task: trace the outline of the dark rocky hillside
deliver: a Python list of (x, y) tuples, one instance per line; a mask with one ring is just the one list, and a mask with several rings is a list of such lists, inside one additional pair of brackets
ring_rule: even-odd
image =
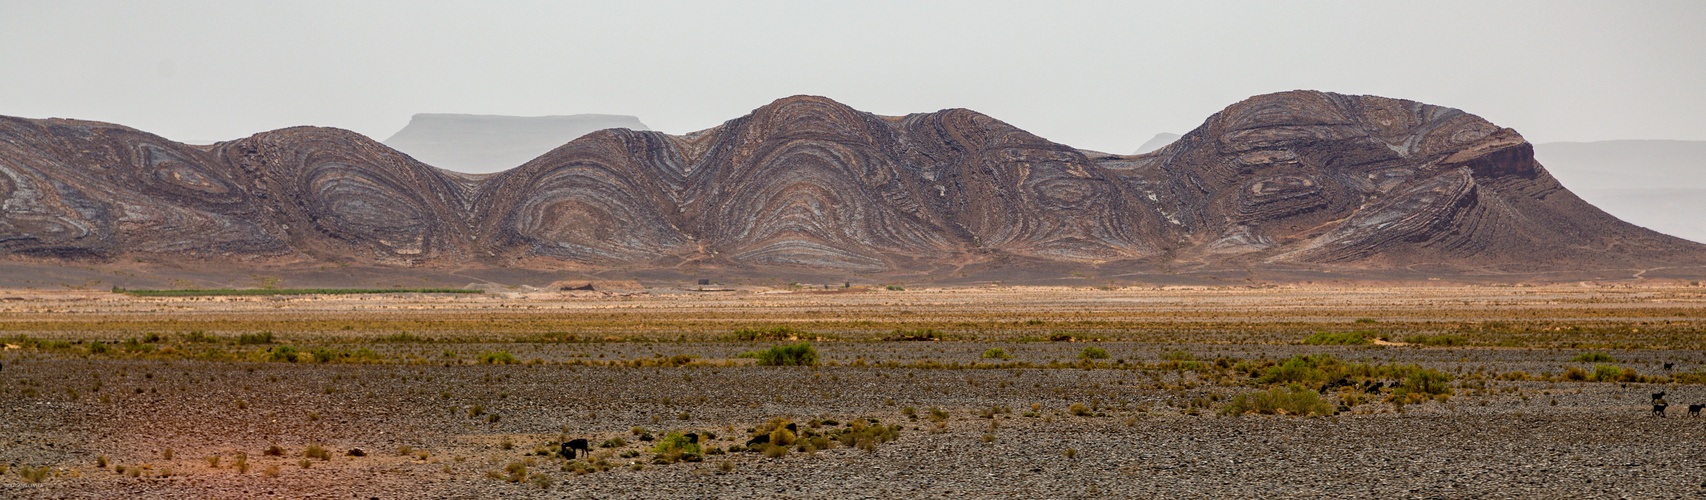
[(1575, 197), (1547, 173), (1519, 134), (1458, 110), (1388, 98), (1299, 91), (1253, 97), (1212, 116), (1202, 126), (1158, 151), (1141, 155), (1092, 157), (973, 111), (957, 109), (894, 118), (860, 112), (823, 97), (784, 98), (714, 128), (682, 136), (615, 128), (586, 135), (516, 168), (488, 176), (465, 175), (430, 167), (363, 136), (334, 128), (294, 127), (209, 146), (188, 146), (117, 125), (69, 120), (0, 118), (0, 252), (13, 259), (87, 262), (133, 257), (241, 265), (316, 262), (421, 268), (478, 266), (549, 270), (716, 269), (734, 273), (789, 269), (827, 273), (899, 274), (944, 277), (1021, 270), (1029, 275), (1252, 272), (1449, 272), (1474, 275), (1516, 275), (1588, 270), (1697, 269), (1706, 262), (1706, 247), (1623, 223)]

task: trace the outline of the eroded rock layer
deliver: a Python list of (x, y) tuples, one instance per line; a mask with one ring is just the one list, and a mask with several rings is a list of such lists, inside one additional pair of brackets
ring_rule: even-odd
[(1624, 224), (1574, 197), (1533, 160), (1531, 146), (1517, 134), (1458, 110), (1393, 99), (1299, 91), (1255, 97), (1235, 104), (1163, 149), (1143, 155), (1092, 157), (973, 111), (958, 109), (899, 117), (874, 116), (820, 97), (786, 97), (715, 128), (682, 136), (617, 128), (589, 134), (516, 168), (485, 177), (434, 169), (365, 137), (337, 129), (296, 127), (206, 147), (186, 146), (121, 126), (65, 120), (0, 118), (0, 251), (19, 256), (108, 259), (130, 253), (230, 259), (284, 258), (422, 265), (497, 265), (656, 268), (690, 265), (744, 269), (799, 268), (853, 272), (944, 272), (955, 269), (1061, 265), (1060, 269), (1246, 269), (1277, 266), (1362, 269), (1437, 268), (1497, 272), (1706, 264), (1706, 247)]
[(1573, 196), (1534, 161), (1532, 147), (1516, 133), (1459, 110), (1388, 98), (1297, 91), (1255, 97), (1227, 108), (1173, 144), (1148, 155), (1101, 159), (1103, 163), (1149, 194), (1182, 238), (1180, 260), (1205, 265), (1298, 263), (1309, 264), (1353, 264), (1362, 268), (1424, 265), (1515, 272), (1538, 271), (1562, 266), (1631, 267), (1668, 262), (1701, 262), (1701, 247), (1621, 222)]

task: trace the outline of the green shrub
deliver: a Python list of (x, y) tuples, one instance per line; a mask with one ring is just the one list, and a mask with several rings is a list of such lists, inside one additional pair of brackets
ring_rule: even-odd
[(1431, 369), (1416, 369), (1409, 374), (1401, 387), (1407, 392), (1434, 395), (1451, 393), (1449, 376)]
[(1595, 365), (1595, 368), (1589, 379), (1596, 382), (1639, 382), (1644, 379), (1634, 370), (1629, 368), (1622, 368), (1610, 365)]
[(273, 349), (269, 358), (273, 361), (296, 362), (299, 351), (293, 346), (285, 345)]
[(1459, 346), (1466, 345), (1467, 341), (1464, 337), (1455, 335), (1440, 335), (1434, 336), (1418, 335), (1404, 338), (1404, 342), (1412, 344), (1431, 346)]
[(220, 341), (218, 337), (207, 334), (200, 330), (195, 330), (183, 335), (184, 342), (201, 343), (216, 343)]
[(337, 352), (327, 348), (317, 348), (310, 352), (315, 363), (328, 363), (339, 357)]
[(156, 346), (143, 342), (136, 338), (126, 339), (122, 345), (123, 350), (128, 353), (147, 353), (156, 351)]
[(651, 449), (651, 452), (660, 454), (679, 453), (684, 455), (691, 454), (697, 455), (702, 453), (701, 447), (679, 432), (670, 432), (663, 438), (657, 441)]
[(775, 346), (767, 350), (744, 353), (739, 357), (754, 358), (758, 360), (757, 364), (761, 366), (815, 366), (819, 364), (819, 355), (809, 342), (803, 342), (798, 344)]
[(789, 341), (814, 338), (811, 333), (786, 327), (776, 327), (769, 329), (740, 329), (722, 337), (722, 340), (739, 341)]
[(480, 363), (485, 364), (515, 364), (519, 362), (514, 356), (506, 351), (482, 352), (479, 357)]
[(989, 359), (1011, 359), (1014, 357), (1009, 354), (1002, 348), (990, 348), (983, 353), (982, 358)]
[(1252, 413), (1268, 415), (1276, 414), (1297, 416), (1320, 415), (1324, 416), (1337, 414), (1335, 408), (1314, 391), (1295, 385), (1283, 388), (1275, 387), (1267, 391), (1258, 391), (1234, 396), (1229, 403), (1222, 408), (1220, 413), (1224, 415), (1242, 415)]
[(1586, 352), (1577, 355), (1569, 360), (1573, 362), (1596, 363), (1606, 363), (1617, 362), (1617, 360), (1607, 354), (1599, 352)]
[(268, 344), (275, 343), (275, 336), (270, 332), (264, 332), (249, 334), (241, 334), (238, 338), (238, 344), (243, 345)]
[(1375, 332), (1363, 331), (1337, 333), (1317, 332), (1304, 339), (1302, 343), (1308, 345), (1364, 345), (1369, 344), (1378, 336)]
[(1264, 384), (1312, 384), (1324, 382), (1328, 376), (1325, 370), (1320, 369), (1320, 365), (1330, 365), (1336, 363), (1335, 359), (1329, 355), (1324, 354), (1313, 356), (1294, 356), (1281, 364), (1267, 368), (1260, 376), (1258, 380)]
[(93, 341), (88, 344), (87, 348), (90, 354), (106, 354), (112, 351), (106, 343), (99, 341)]
[(1111, 357), (1105, 349), (1093, 346), (1089, 346), (1082, 350), (1078, 358), (1087, 360), (1092, 359), (1107, 359)]
[(890, 336), (884, 338), (885, 341), (935, 341), (944, 340), (944, 335), (940, 332), (932, 329), (903, 330), (897, 329), (892, 332)]
[(19, 466), (18, 471), (19, 475), (22, 480), (29, 483), (40, 483), (49, 477), (52, 471), (49, 467), (43, 466), (32, 468), (28, 466)]

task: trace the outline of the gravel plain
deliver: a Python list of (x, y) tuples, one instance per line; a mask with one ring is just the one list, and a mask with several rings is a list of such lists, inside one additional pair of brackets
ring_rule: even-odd
[[(386, 364), (207, 361), (190, 357), (95, 355), (23, 348), (4, 351), (0, 384), (0, 498), (1066, 498), (1692, 498), (1706, 495), (1706, 418), (1686, 416), (1686, 405), (1706, 403), (1706, 387), (1699, 384), (1500, 379), (1505, 373), (1555, 374), (1596, 364), (1569, 361), (1585, 348), (1366, 346), (1319, 346), (1272, 342), (1023, 341), (951, 338), (940, 342), (815, 341), (825, 367), (753, 367), (736, 355), (777, 343), (722, 341), (336, 343), (334, 339), (299, 345), (375, 349)], [(1332, 417), (1221, 415), (1228, 398), (1258, 389), (1236, 371), (1162, 369), (1181, 352), (1197, 360), (1282, 361), (1294, 355), (1331, 354), (1342, 362), (1417, 365), (1453, 376), (1453, 395), (1398, 408), (1376, 393)], [(901, 427), (897, 439), (866, 450), (844, 446), (774, 457), (747, 452), (704, 455), (703, 461), (657, 464), (633, 431), (715, 433), (704, 447), (726, 449), (745, 442), (749, 429), (779, 416), (800, 424), (834, 419), (819, 432), (863, 418)], [(1706, 351), (1680, 348), (1598, 349), (1645, 376), (1697, 373), (1706, 362)], [(605, 456), (608, 470), (581, 474), (563, 469), (567, 461), (533, 453), (565, 437), (628, 441)], [(1107, 365), (1093, 369), (1071, 367), (1086, 346), (1108, 350)], [(549, 483), (503, 479), (506, 466), (530, 460), (527, 476), (542, 475)], [(478, 364), (477, 354), (499, 350), (515, 353), (519, 364)], [(1651, 415), (1650, 394), (1663, 390), (1670, 405), (1665, 419)], [(695, 356), (689, 366), (632, 366), (677, 355)], [(1699, 321), (1698, 304), (1665, 303), (1686, 313), (1679, 321)], [(71, 301), (51, 307), (63, 310), (123, 310)], [(49, 468), (39, 483), (26, 480), (19, 468)], [(993, 346), (1007, 350), (1012, 361), (981, 358)], [(330, 450), (329, 459), (303, 457), (310, 445)], [(64, 331), (62, 338), (101, 337), (101, 331)], [(6, 307), (47, 309), (40, 303), (8, 303)], [(233, 465), (240, 453), (247, 456), (247, 472)], [(938, 425), (930, 409), (948, 414)]]

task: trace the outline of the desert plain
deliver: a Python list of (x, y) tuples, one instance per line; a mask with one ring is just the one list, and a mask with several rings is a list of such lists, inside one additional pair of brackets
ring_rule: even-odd
[[(582, 291), (524, 288), (457, 294), (137, 297), (105, 290), (0, 290), (0, 498), (930, 498), (1684, 498), (1706, 494), (1706, 418), (1688, 415), (1688, 405), (1706, 404), (1706, 288), (1697, 283), (1631, 281), (1534, 285), (1117, 287), (696, 286), (655, 282)], [(812, 366), (761, 366), (765, 350), (807, 342), (817, 356)], [(590, 451), (565, 459), (561, 442), (588, 439)]]

